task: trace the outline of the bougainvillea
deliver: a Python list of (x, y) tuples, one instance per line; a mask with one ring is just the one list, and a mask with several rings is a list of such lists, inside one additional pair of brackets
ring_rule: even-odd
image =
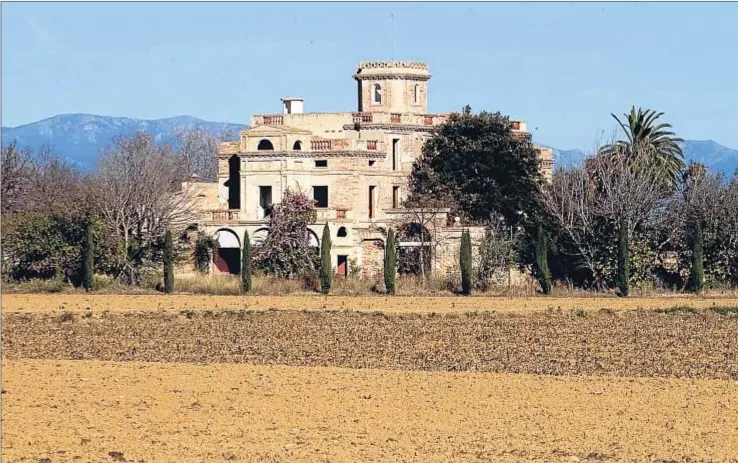
[(267, 237), (260, 245), (254, 246), (252, 260), (254, 268), (267, 273), (289, 278), (303, 275), (318, 268), (318, 248), (310, 245), (310, 237), (308, 225), (315, 222), (316, 218), (315, 201), (301, 192), (294, 192), (288, 189), (284, 193), (281, 203), (274, 206), (272, 214)]

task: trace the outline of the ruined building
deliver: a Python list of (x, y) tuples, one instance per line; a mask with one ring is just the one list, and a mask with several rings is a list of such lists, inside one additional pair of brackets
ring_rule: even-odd
[[(349, 273), (349, 263), (354, 263), (365, 274), (382, 272), (385, 230), (403, 218), (402, 202), (407, 192), (407, 178), (426, 138), (449, 115), (427, 113), (430, 76), (426, 64), (417, 62), (366, 62), (359, 64), (353, 77), (357, 85), (357, 106), (355, 111), (331, 113), (304, 113), (304, 100), (300, 98), (282, 98), (282, 113), (253, 115), (249, 128), (241, 132), (239, 141), (222, 143), (218, 153), (218, 185), (199, 185), (203, 211), (202, 230), (216, 237), (219, 247), (215, 252), (213, 269), (214, 273), (238, 273), (242, 237), (246, 231), (254, 244), (266, 237), (271, 205), (280, 202), (285, 188), (299, 189), (315, 199), (317, 207), (317, 223), (311, 226), (310, 243), (318, 247), (324, 223), (329, 223), (332, 239), (332, 258), (338, 273), (344, 275)], [(434, 237), (433, 268), (443, 269), (456, 264), (461, 227), (458, 223), (447, 227), (446, 211), (437, 217)], [(544, 173), (550, 175), (552, 159), (550, 150), (540, 149)], [(529, 136), (524, 121), (514, 121), (513, 130), (523, 136)], [(400, 243), (401, 247), (431, 246), (416, 239)]]

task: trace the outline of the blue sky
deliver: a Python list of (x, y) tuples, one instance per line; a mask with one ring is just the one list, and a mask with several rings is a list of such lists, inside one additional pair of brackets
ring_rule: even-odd
[(469, 103), (473, 110), (499, 111), (527, 121), (536, 141), (560, 148), (591, 149), (597, 141), (609, 138), (616, 126), (609, 113), (623, 114), (633, 104), (665, 111), (665, 119), (684, 139), (711, 139), (736, 149), (738, 142), (738, 3), (91, 3), (2, 3), (2, 125), (17, 126), (62, 113), (85, 113), (142, 118), (158, 118), (186, 114), (209, 120), (248, 123), (252, 113), (280, 112), (280, 96), (305, 96), (307, 111), (348, 111), (356, 109), (355, 82), (350, 78), (358, 61), (394, 59), (427, 61), (433, 77), (429, 89), (429, 111), (454, 111)]

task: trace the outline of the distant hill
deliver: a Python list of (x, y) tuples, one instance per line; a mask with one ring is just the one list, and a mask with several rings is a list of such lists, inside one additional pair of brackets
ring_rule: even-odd
[[(116, 135), (130, 135), (140, 129), (150, 134), (158, 141), (173, 142), (175, 131), (179, 128), (189, 128), (198, 127), (216, 135), (228, 127), (236, 133), (247, 126), (240, 124), (204, 121), (190, 116), (179, 116), (165, 119), (149, 120), (81, 114), (67, 114), (55, 116), (38, 122), (12, 128), (2, 127), (2, 143), (4, 147), (15, 138), (20, 146), (27, 146), (36, 150), (44, 146), (48, 146), (77, 166), (87, 169), (94, 168), (100, 150), (110, 145)], [(710, 140), (705, 141), (687, 140), (682, 145), (686, 161), (694, 161), (702, 163), (712, 170), (721, 171), (731, 177), (738, 167), (738, 150), (729, 148)], [(556, 167), (578, 166), (586, 155), (580, 150), (567, 150), (553, 148)]]
[(246, 126), (239, 124), (204, 121), (190, 116), (180, 116), (153, 120), (149, 120), (81, 114), (62, 114), (33, 123), (12, 128), (2, 127), (2, 143), (3, 147), (15, 139), (20, 146), (26, 146), (36, 150), (46, 145), (79, 167), (86, 169), (94, 169), (100, 150), (110, 146), (115, 136), (122, 135), (130, 135), (141, 129), (151, 135), (159, 142), (173, 142), (176, 130), (182, 128), (200, 128), (214, 134), (220, 133), (227, 128), (231, 128), (236, 134)]
[[(696, 140), (687, 140), (680, 144), (687, 164), (691, 161), (698, 162), (707, 166), (709, 170), (722, 172), (729, 177), (733, 175), (738, 167), (738, 150), (732, 149), (721, 145), (711, 140), (702, 141)], [(556, 167), (562, 167), (579, 166), (586, 155), (582, 150), (564, 150), (552, 148)]]

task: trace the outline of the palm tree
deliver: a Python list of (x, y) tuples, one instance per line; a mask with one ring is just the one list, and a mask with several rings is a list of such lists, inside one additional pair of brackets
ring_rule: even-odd
[(624, 153), (634, 158), (647, 154), (660, 167), (663, 173), (663, 178), (674, 184), (678, 181), (681, 169), (685, 167), (683, 154), (678, 142), (682, 142), (682, 138), (676, 138), (674, 132), (670, 131), (672, 126), (666, 123), (654, 124), (664, 113), (648, 109), (644, 110), (633, 106), (629, 114), (624, 114), (627, 119), (627, 125), (620, 120), (615, 114), (611, 114), (623, 130), (627, 138), (603, 147), (600, 152), (605, 154)]

